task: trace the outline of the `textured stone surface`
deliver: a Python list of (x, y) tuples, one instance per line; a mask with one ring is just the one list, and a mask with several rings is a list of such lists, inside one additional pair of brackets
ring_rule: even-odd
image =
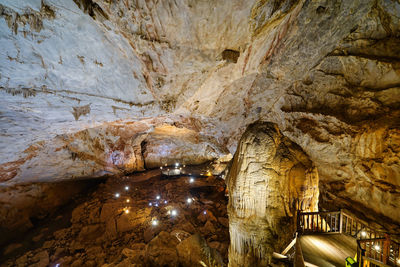
[[(141, 181), (142, 173), (121, 177), (109, 177), (107, 181), (76, 197), (69, 208), (54, 212), (49, 216), (36, 219), (36, 227), (27, 232), (22, 232), (25, 228), (18, 224), (19, 234), (14, 233), (9, 245), (0, 246), (0, 266), (31, 266), (37, 263), (41, 266), (54, 266), (58, 263), (62, 266), (137, 266), (203, 266), (197, 260), (202, 260), (206, 263), (218, 262), (220, 266), (226, 265), (229, 241), (229, 231), (227, 226), (220, 226), (216, 229), (207, 229), (214, 231), (194, 235), (205, 223), (194, 215), (206, 210), (218, 217), (227, 219), (227, 200), (221, 187), (226, 181), (216, 177), (199, 178), (190, 184), (188, 175), (169, 180), (161, 177), (158, 169), (155, 175), (153, 171), (145, 171), (152, 177)], [(43, 206), (59, 205), (56, 200), (61, 201), (62, 193), (60, 189), (46, 192), (51, 194), (58, 193), (59, 199), (52, 196), (42, 196), (42, 203), (36, 200), (32, 205), (37, 205), (38, 209)], [(192, 197), (193, 201), (189, 206), (186, 202), (187, 197)], [(7, 237), (2, 231), (0, 243)], [(2, 224), (8, 220), (3, 221), (4, 214), (0, 212)], [(158, 220), (158, 225), (152, 225), (152, 220)], [(59, 188), (68, 191), (67, 185)], [(20, 216), (20, 224), (25, 217)], [(175, 215), (171, 214), (172, 209), (176, 211)], [(19, 199), (22, 203), (28, 199)], [(120, 192), (119, 198), (114, 194)], [(125, 190), (125, 186), (129, 186), (129, 190)], [(160, 199), (155, 198), (160, 193)], [(26, 210), (22, 215), (26, 216)]]
[(0, 246), (11, 240), (14, 236), (24, 232), (33, 227), (32, 221), (36, 221), (45, 218), (49, 213), (53, 212), (58, 208), (67, 203), (75, 196), (85, 189), (95, 184), (83, 181), (79, 183), (70, 182), (54, 183), (36, 183), (20, 184), (12, 186), (4, 186), (0, 188), (0, 234), (2, 238), (0, 240)]
[(274, 123), (260, 123), (249, 126), (241, 138), (238, 149), (234, 157), (232, 165), (227, 176), (227, 181), (229, 196), (228, 212), (229, 216), (229, 225), (231, 242), (229, 252), (229, 266), (268, 266), (271, 261), (272, 252), (283, 250), (285, 245), (290, 241), (296, 229), (296, 211), (300, 209), (306, 211), (317, 211), (319, 194), (318, 185), (318, 174), (315, 167), (308, 157), (301, 149), (282, 134)]
[[(400, 4), (397, 0), (333, 1), (317, 0), (253, 1), (133, 1), (75, 1), (89, 3), (89, 7), (78, 7), (72, 0), (20, 1), (1, 0), (0, 5), (0, 71), (0, 146), (1, 180), (10, 180), (26, 156), (23, 152), (37, 142), (53, 140), (57, 134), (72, 134), (98, 126), (106, 121), (158, 116), (165, 113), (177, 113), (195, 116), (204, 122), (212, 122), (211, 133), (221, 145), (226, 145), (233, 155), (241, 135), (248, 125), (259, 119), (276, 123), (280, 130), (307, 153), (318, 169), (321, 182), (321, 205), (329, 208), (348, 207), (382, 223), (398, 225), (400, 221), (399, 152), (398, 145), (400, 109), (399, 55)], [(56, 155), (52, 154), (38, 162), (38, 170), (45, 170), (48, 166), (59, 162)], [(70, 175), (93, 175), (85, 166), (76, 165)], [(160, 161), (148, 153), (153, 165)], [(208, 150), (203, 146), (200, 155)], [(151, 138), (158, 144), (158, 138)]]
[(190, 237), (186, 239), (179, 244), (176, 247), (182, 266), (194, 266), (198, 267), (203, 266), (217, 266), (215, 267), (225, 266), (221, 256), (220, 255), (217, 250), (213, 249), (208, 246), (206, 241), (203, 237), (198, 234), (195, 234)]
[(229, 155), (228, 151), (216, 142), (214, 138), (207, 133), (203, 133), (201, 128), (196, 125), (196, 120), (177, 117), (173, 120), (163, 117), (152, 119), (146, 119), (139, 121), (123, 121), (104, 124), (100, 126), (83, 130), (72, 134), (66, 134), (58, 136), (53, 139), (36, 143), (24, 151), (24, 157), (16, 161), (0, 165), (1, 181), (10, 184), (25, 182), (61, 181), (87, 177), (101, 177), (105, 175), (118, 175), (138, 171), (161, 166), (165, 164), (171, 165), (178, 161), (184, 164), (200, 164)]

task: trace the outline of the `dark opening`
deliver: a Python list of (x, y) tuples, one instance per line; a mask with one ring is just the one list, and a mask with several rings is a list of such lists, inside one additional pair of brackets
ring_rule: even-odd
[(238, 51), (233, 50), (229, 49), (227, 49), (222, 52), (222, 59), (227, 61), (228, 62), (236, 63), (240, 55), (240, 52)]

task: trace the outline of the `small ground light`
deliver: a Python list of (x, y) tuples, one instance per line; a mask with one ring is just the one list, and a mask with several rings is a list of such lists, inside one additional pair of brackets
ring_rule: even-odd
[(160, 204), (156, 203), (155, 206), (158, 207), (159, 205)]
[(129, 186), (125, 186), (125, 190), (128, 191), (129, 190)]
[(362, 237), (366, 237), (367, 233), (364, 231), (362, 231), (361, 234)]
[(149, 206), (152, 206), (152, 203), (150, 201)]
[(189, 181), (191, 183), (195, 182), (194, 181), (194, 178), (190, 178)]
[(187, 198), (187, 203), (190, 203), (188, 204), (192, 203), (192, 199), (191, 198)]
[(380, 246), (379, 245), (375, 245), (374, 248), (377, 252), (378, 251), (380, 250)]
[(129, 209), (125, 209), (125, 214), (129, 214)]
[(172, 216), (176, 216), (177, 215), (177, 211), (176, 210), (172, 210), (171, 213)]
[(206, 215), (207, 213), (207, 211), (203, 211), (203, 214)]
[(179, 163), (175, 163), (175, 166), (178, 167), (179, 165)]
[(160, 199), (160, 195), (157, 195), (156, 198), (158, 201)]
[(162, 170), (163, 168), (161, 165), (160, 169)]
[(127, 199), (126, 202), (129, 203), (130, 201), (130, 199)]
[(165, 199), (164, 204), (167, 204), (169, 202), (166, 200)]
[(120, 196), (119, 192), (118, 194), (117, 192), (115, 195), (116, 198), (119, 198)]
[(158, 221), (157, 220), (153, 220), (152, 223), (153, 226), (157, 226), (158, 225)]
[(186, 165), (183, 165), (183, 167), (186, 167)]

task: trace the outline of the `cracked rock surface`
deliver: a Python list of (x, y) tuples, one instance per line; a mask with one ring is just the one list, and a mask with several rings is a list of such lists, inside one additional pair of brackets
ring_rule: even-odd
[[(191, 183), (188, 176), (170, 178), (160, 177), (160, 171), (156, 170), (118, 178), (112, 177), (87, 193), (81, 195), (66, 209), (43, 218), (38, 227), (25, 236), (21, 236), (1, 251), (1, 266), (53, 266), (57, 264), (64, 266), (101, 266), (105, 267), (124, 266), (203, 266), (200, 261), (210, 266), (226, 266), (229, 240), (225, 191), (224, 179), (210, 176), (196, 177), (195, 181)], [(57, 196), (48, 196), (54, 200)], [(193, 200), (187, 203), (189, 197)], [(158, 222), (155, 226), (152, 221)], [(119, 196), (114, 195), (118, 192)]]
[[(199, 161), (227, 155), (226, 148), (232, 155), (236, 152), (239, 141), (247, 126), (258, 120), (276, 123), (281, 132), (305, 152), (318, 170), (321, 196), (319, 206), (329, 209), (348, 208), (369, 221), (375, 220), (390, 232), (398, 232), (400, 221), (400, 50), (400, 3), (396, 0), (370, 0), (356, 1), (336, 0), (206, 1), (181, 0), (177, 1), (35, 0), (0, 0), (0, 144), (0, 180), (2, 185), (8, 186), (37, 179), (74, 179), (123, 173), (127, 170), (146, 168), (146, 156), (150, 168), (156, 167), (167, 158), (186, 158)], [(128, 134), (117, 126), (121, 122), (127, 128), (137, 127)], [(151, 121), (152, 131), (146, 126), (139, 128), (143, 120)], [(173, 149), (162, 155), (164, 141)], [(182, 117), (191, 122), (181, 127)], [(54, 166), (64, 163), (61, 170)], [(147, 142), (139, 141), (145, 135)]]

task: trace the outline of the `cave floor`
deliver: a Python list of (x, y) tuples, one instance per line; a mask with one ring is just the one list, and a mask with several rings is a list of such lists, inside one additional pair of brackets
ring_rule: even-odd
[[(3, 252), (10, 253), (0, 260), (0, 266), (103, 266), (123, 266), (127, 259), (136, 266), (140, 266), (148, 261), (148, 244), (163, 231), (168, 233), (180, 242), (184, 240), (193, 234), (197, 233), (205, 239), (209, 247), (218, 252), (226, 263), (229, 243), (229, 236), (227, 210), (227, 199), (225, 195), (225, 181), (215, 177), (197, 177), (191, 181), (189, 176), (169, 177), (162, 177), (159, 170), (150, 171), (122, 177), (111, 177), (73, 205), (74, 207), (60, 209), (58, 214), (46, 219), (25, 235), (24, 240), (19, 240), (8, 246)], [(157, 247), (161, 251), (167, 248)], [(160, 253), (159, 257), (168, 257)], [(152, 261), (158, 262), (153, 256)], [(13, 251), (13, 247), (19, 248)]]

